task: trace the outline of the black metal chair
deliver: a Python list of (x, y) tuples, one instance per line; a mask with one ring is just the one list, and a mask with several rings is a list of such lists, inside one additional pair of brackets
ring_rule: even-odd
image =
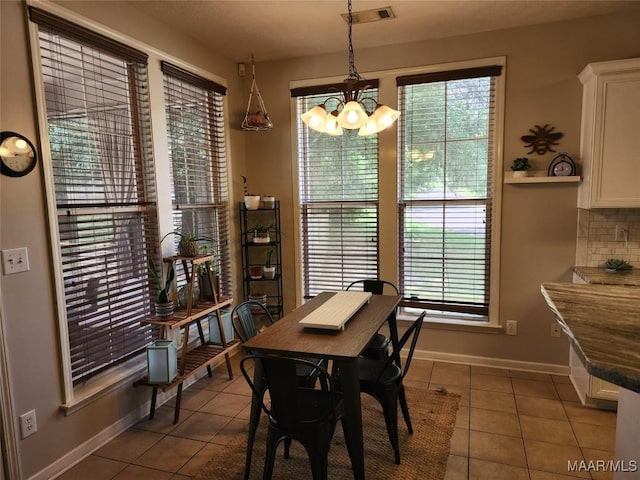
[[(247, 341), (275, 322), (267, 307), (262, 303), (254, 301), (246, 301), (237, 305), (232, 311), (231, 315), (233, 328), (237, 336), (243, 343)], [(305, 365), (300, 365), (298, 373), (298, 384), (313, 388), (318, 378), (318, 371)], [(319, 359), (309, 359), (316, 365), (324, 366), (326, 369), (326, 362)], [(327, 386), (321, 382), (324, 389)]]
[[(232, 325), (236, 335), (243, 343), (252, 338), (266, 328), (274, 323), (274, 319), (266, 306), (260, 302), (254, 301), (246, 301), (237, 305), (231, 312)], [(328, 386), (325, 380), (320, 374), (321, 370), (316, 367), (326, 367), (326, 361), (318, 359), (309, 359), (311, 364), (297, 364), (296, 385), (309, 388), (314, 388), (319, 379), (322, 390), (327, 390)], [(253, 444), (257, 423), (257, 419), (255, 424), (249, 430), (247, 450), (247, 463), (245, 469), (245, 480), (249, 478), (249, 470), (253, 448)], [(265, 380), (263, 390), (260, 395), (264, 396), (266, 389), (266, 382)]]
[(243, 343), (254, 337), (263, 329), (273, 324), (274, 320), (267, 307), (262, 303), (255, 301), (246, 301), (237, 305), (232, 311), (231, 316), (233, 328), (236, 335)]
[[(390, 340), (384, 335), (378, 332), (368, 343), (362, 354), (362, 357), (376, 359), (387, 359)], [(383, 294), (386, 285), (390, 291), (399, 296), (399, 289), (392, 283), (384, 280), (376, 279), (363, 279), (352, 282), (345, 290), (352, 290), (361, 285), (363, 291), (375, 294)]]
[[(332, 378), (326, 369), (309, 360), (271, 355), (247, 355), (241, 360), (240, 367), (242, 373), (252, 390), (255, 400), (260, 402), (262, 410), (268, 415), (269, 421), (263, 476), (263, 480), (271, 480), (277, 447), (284, 439), (285, 447), (284, 458), (288, 458), (291, 441), (296, 440), (303, 445), (309, 457), (313, 480), (327, 480), (327, 472), (328, 454), (337, 422), (343, 418), (343, 404), (340, 392), (334, 389)], [(301, 367), (316, 369), (329, 387), (325, 390), (318, 390), (300, 386), (296, 380)], [(263, 389), (255, 385), (248, 373), (247, 362), (260, 362), (253, 368), (261, 368), (270, 398), (270, 407), (265, 404), (263, 398)]]
[[(402, 336), (398, 343), (398, 348), (385, 360), (360, 358), (360, 391), (374, 397), (382, 407), (389, 438), (395, 454), (395, 463), (400, 465), (400, 455), (398, 437), (398, 402), (410, 435), (413, 431), (403, 384), (403, 378), (408, 372), (426, 312), (422, 313)], [(407, 357), (403, 363), (400, 357), (401, 350), (411, 340)]]

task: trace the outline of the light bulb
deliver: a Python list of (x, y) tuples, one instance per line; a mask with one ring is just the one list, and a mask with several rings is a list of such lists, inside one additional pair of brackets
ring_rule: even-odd
[(338, 116), (338, 122), (343, 128), (354, 129), (359, 128), (367, 122), (367, 115), (361, 105), (355, 101), (349, 101), (344, 107)]

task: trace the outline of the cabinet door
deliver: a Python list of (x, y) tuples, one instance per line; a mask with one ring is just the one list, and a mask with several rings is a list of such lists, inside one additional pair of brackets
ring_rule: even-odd
[(602, 124), (599, 170), (600, 181), (596, 193), (596, 206), (609, 207), (640, 207), (640, 74), (635, 74), (616, 75), (604, 81), (601, 86), (602, 110), (600, 116)]
[(640, 206), (640, 114), (640, 60), (634, 60), (607, 62), (600, 64), (591, 64), (581, 75), (584, 85), (581, 150), (584, 180), (579, 189), (579, 208), (635, 208)]

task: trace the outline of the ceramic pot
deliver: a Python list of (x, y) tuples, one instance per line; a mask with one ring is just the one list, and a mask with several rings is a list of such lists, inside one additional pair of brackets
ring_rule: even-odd
[(156, 317), (163, 318), (169, 318), (173, 317), (174, 313), (174, 302), (161, 303), (155, 302), (155, 313)]
[(245, 206), (247, 210), (256, 210), (259, 208), (260, 204), (260, 196), (258, 195), (246, 195), (245, 194), (244, 199)]
[(249, 272), (250, 278), (255, 280), (258, 279), (262, 278), (263, 274), (263, 267), (261, 266), (253, 266), (249, 267)]
[(275, 206), (275, 197), (271, 196), (262, 196), (261, 199), (262, 205), (263, 203), (263, 208), (268, 209), (273, 209)]
[(265, 279), (274, 279), (275, 277), (275, 275), (276, 267), (272, 266), (273, 267), (264, 267), (263, 270), (263, 274)]

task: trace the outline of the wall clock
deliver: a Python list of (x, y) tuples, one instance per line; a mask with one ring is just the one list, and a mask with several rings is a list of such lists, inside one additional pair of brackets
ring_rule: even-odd
[(574, 160), (566, 153), (560, 153), (555, 157), (550, 164), (547, 172), (548, 176), (572, 176), (576, 174), (576, 166)]
[(4, 131), (0, 133), (0, 170), (2, 174), (12, 177), (20, 177), (25, 175), (32, 171), (35, 167), (37, 162), (37, 153), (32, 143), (25, 137), (17, 133), (8, 131)]

